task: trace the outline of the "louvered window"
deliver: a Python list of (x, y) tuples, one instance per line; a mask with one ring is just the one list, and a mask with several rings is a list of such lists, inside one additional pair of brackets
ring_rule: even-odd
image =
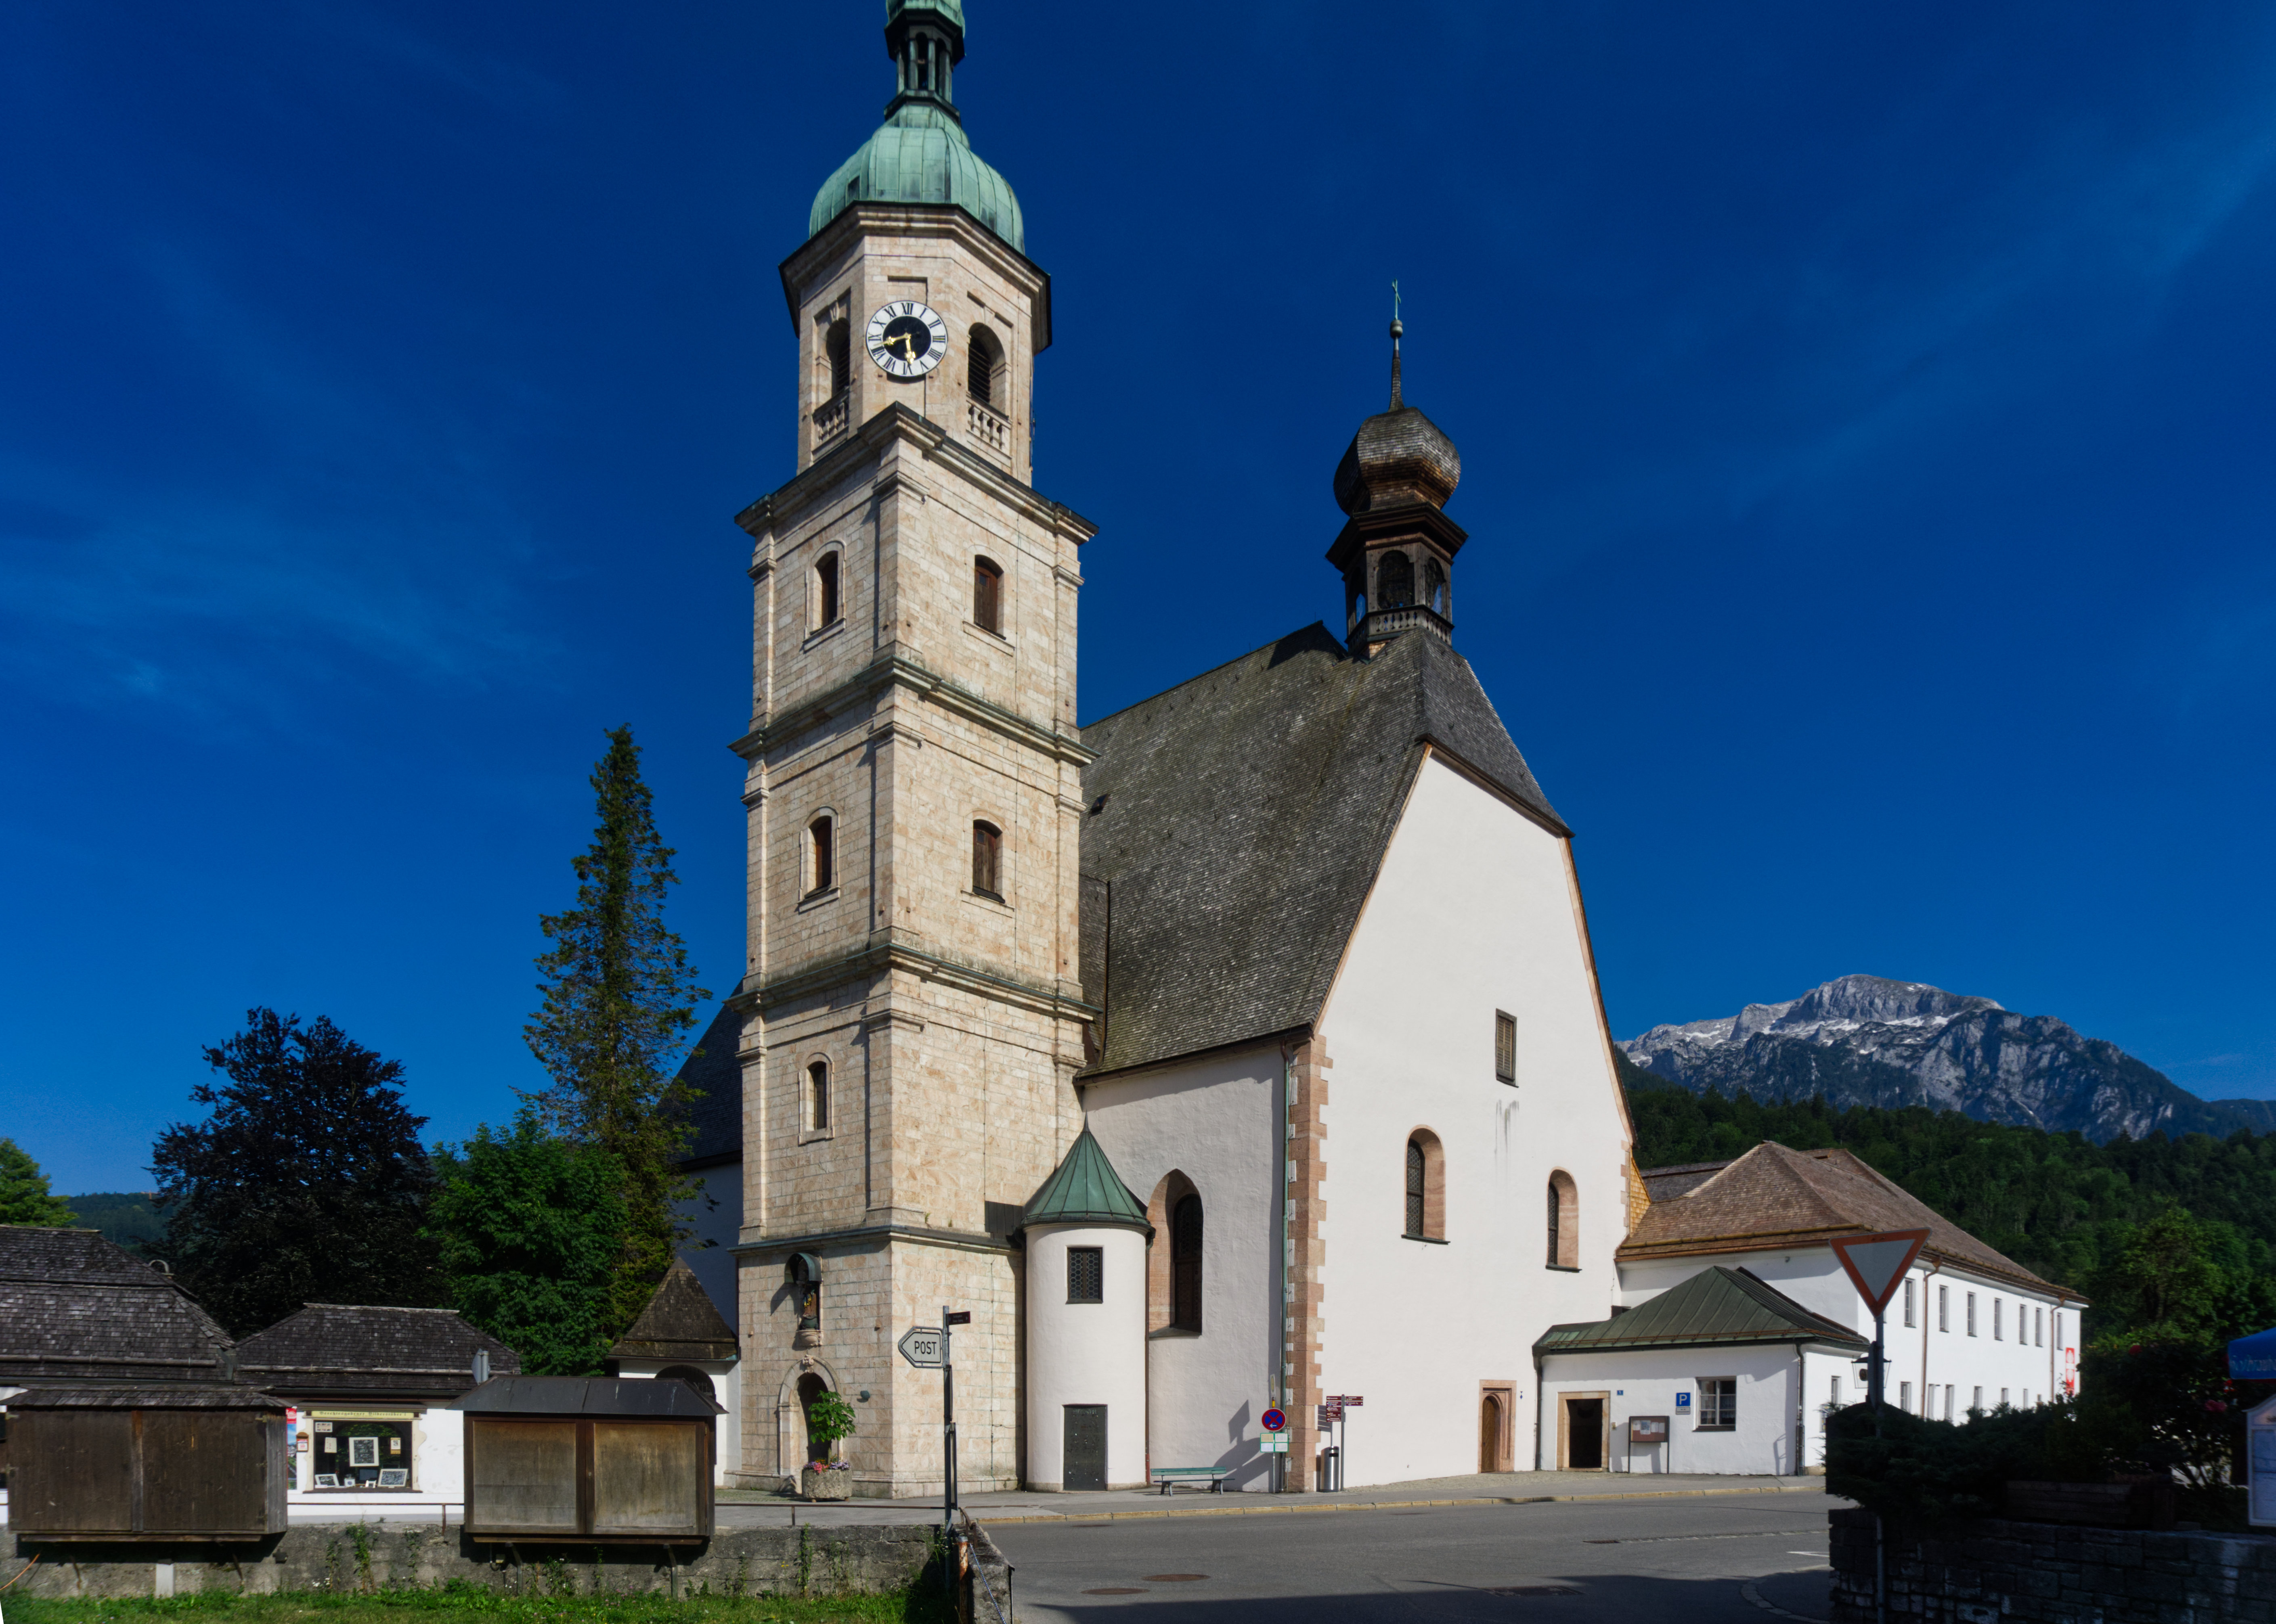
[(1103, 1249), (1096, 1247), (1069, 1247), (1067, 1253), (1067, 1302), (1072, 1303), (1099, 1303), (1103, 1301)]
[(984, 556), (975, 560), (973, 606), (973, 623), (983, 631), (1001, 634), (1001, 569)]
[(1383, 554), (1377, 567), (1376, 600), (1378, 608), (1388, 609), (1407, 607), (1412, 603), (1414, 593), (1414, 574), (1411, 562), (1404, 553), (1393, 551)]
[(1517, 1054), (1516, 1050), (1517, 1023), (1514, 1016), (1498, 1011), (1495, 1017), (1495, 1069), (1498, 1081), (1514, 1084), (1517, 1079)]

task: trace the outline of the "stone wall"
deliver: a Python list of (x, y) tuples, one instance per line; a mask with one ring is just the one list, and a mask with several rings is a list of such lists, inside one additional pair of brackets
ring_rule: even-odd
[(929, 1525), (750, 1529), (722, 1531), (701, 1546), (682, 1549), (673, 1562), (656, 1547), (507, 1546), (471, 1541), (459, 1530), (383, 1522), (300, 1526), (254, 1545), (69, 1545), (0, 1533), (9, 1577), (38, 1555), (9, 1597), (118, 1597), (186, 1594), (197, 1591), (359, 1590), (436, 1586), (456, 1579), (518, 1594), (620, 1594), (706, 1590), (714, 1595), (831, 1594), (896, 1590), (917, 1577), (930, 1557), (937, 1530)]
[[(1889, 1617), (1913, 1624), (2276, 1624), (2276, 1537), (2128, 1530), (1984, 1519), (1908, 1537), (1891, 1530), (1886, 1559)], [(1872, 1624), (1874, 1618), (1874, 1517), (1863, 1510), (1830, 1513), (1833, 1624)]]

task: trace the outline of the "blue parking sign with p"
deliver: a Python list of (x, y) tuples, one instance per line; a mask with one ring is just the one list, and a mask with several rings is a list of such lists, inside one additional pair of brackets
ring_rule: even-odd
[(1675, 1394), (1675, 1406), (1678, 1410), (1688, 1410), (1691, 1407), (1691, 1394), (1687, 1392), (1680, 1392)]

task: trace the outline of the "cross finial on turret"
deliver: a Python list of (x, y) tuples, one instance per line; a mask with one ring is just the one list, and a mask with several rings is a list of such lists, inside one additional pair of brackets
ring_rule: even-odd
[(1389, 410), (1395, 411), (1403, 409), (1400, 341), (1404, 331), (1400, 317), (1400, 292), (1398, 279), (1393, 279), (1392, 283), (1394, 297), (1394, 315), (1389, 329), (1392, 348), (1391, 395)]

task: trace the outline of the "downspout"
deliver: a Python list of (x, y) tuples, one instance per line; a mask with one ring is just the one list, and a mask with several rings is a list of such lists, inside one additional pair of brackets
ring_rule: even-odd
[(1807, 1420), (1806, 1341), (1797, 1340), (1796, 1344), (1796, 1420), (1794, 1431), (1794, 1439), (1796, 1446), (1792, 1475), (1799, 1477), (1805, 1474), (1807, 1446)]

